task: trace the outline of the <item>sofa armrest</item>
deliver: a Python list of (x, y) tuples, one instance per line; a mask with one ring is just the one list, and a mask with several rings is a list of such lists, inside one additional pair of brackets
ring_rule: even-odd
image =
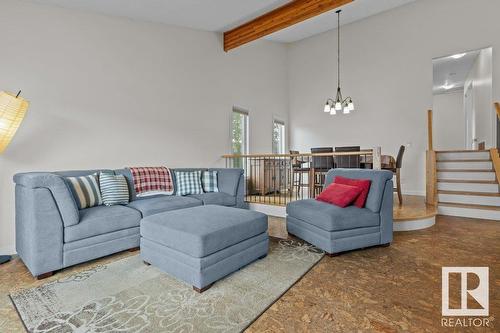
[(238, 189), (241, 175), (243, 175), (243, 169), (233, 168), (212, 168), (208, 171), (218, 171), (218, 185), (219, 191), (228, 194), (232, 196), (236, 196)]
[(33, 275), (37, 276), (63, 268), (63, 233), (64, 225), (51, 192), (48, 188), (40, 187), (32, 188), (17, 184), (15, 188), (15, 207), (16, 215), (15, 219), (16, 231), (16, 251)]
[(393, 180), (387, 180), (385, 186), (382, 201), (380, 212), (380, 224), (381, 244), (387, 244), (392, 242), (393, 238), (393, 184)]
[(60, 214), (61, 215), (64, 226), (70, 226), (78, 224), (79, 220), (79, 213), (74, 199), (63, 177), (52, 173), (40, 172), (33, 172), (29, 173), (21, 173), (14, 175), (14, 181), (16, 184), (32, 190), (40, 188), (48, 189), (52, 195), (55, 201), (56, 207)]

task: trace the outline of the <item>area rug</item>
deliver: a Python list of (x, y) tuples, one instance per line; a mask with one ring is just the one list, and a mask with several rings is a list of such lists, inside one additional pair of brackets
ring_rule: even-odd
[(201, 294), (194, 292), (190, 286), (164, 273), (152, 266), (146, 266), (138, 255), (82, 272), (35, 288), (14, 292), (10, 296), (27, 330), (31, 332), (49, 332), (53, 333), (74, 332), (239, 332), (247, 327), (322, 258), (323, 252), (308, 244), (297, 240), (274, 240), (270, 241), (270, 248), (268, 256), (251, 264), (215, 283), (213, 287)]

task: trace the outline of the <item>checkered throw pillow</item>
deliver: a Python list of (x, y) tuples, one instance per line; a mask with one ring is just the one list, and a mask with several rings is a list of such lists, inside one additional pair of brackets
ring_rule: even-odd
[(217, 171), (203, 171), (202, 176), (202, 184), (204, 192), (208, 193), (209, 192), (219, 192), (218, 187), (218, 182), (217, 175), (218, 175)]
[(181, 196), (192, 194), (202, 194), (203, 190), (201, 182), (201, 171), (194, 171), (190, 172), (180, 171), (175, 171), (176, 185), (176, 195)]

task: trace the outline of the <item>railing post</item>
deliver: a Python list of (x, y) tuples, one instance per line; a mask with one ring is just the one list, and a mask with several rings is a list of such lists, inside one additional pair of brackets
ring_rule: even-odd
[(374, 147), (373, 150), (373, 158), (372, 156), (373, 164), (373, 169), (376, 170), (381, 170), (381, 147)]
[(433, 112), (432, 110), (428, 110), (427, 115), (428, 137), (428, 149), (429, 151), (433, 151)]
[(432, 205), (436, 206), (438, 202), (437, 183), (437, 170), (436, 151), (427, 151), (426, 154), (426, 203)]

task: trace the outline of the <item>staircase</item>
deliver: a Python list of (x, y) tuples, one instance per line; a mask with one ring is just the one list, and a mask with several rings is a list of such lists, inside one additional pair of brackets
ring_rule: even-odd
[(438, 213), (444, 215), (496, 220), (500, 220), (500, 191), (490, 153), (488, 150), (468, 151), (436, 151), (437, 157), (437, 178), (438, 200)]

